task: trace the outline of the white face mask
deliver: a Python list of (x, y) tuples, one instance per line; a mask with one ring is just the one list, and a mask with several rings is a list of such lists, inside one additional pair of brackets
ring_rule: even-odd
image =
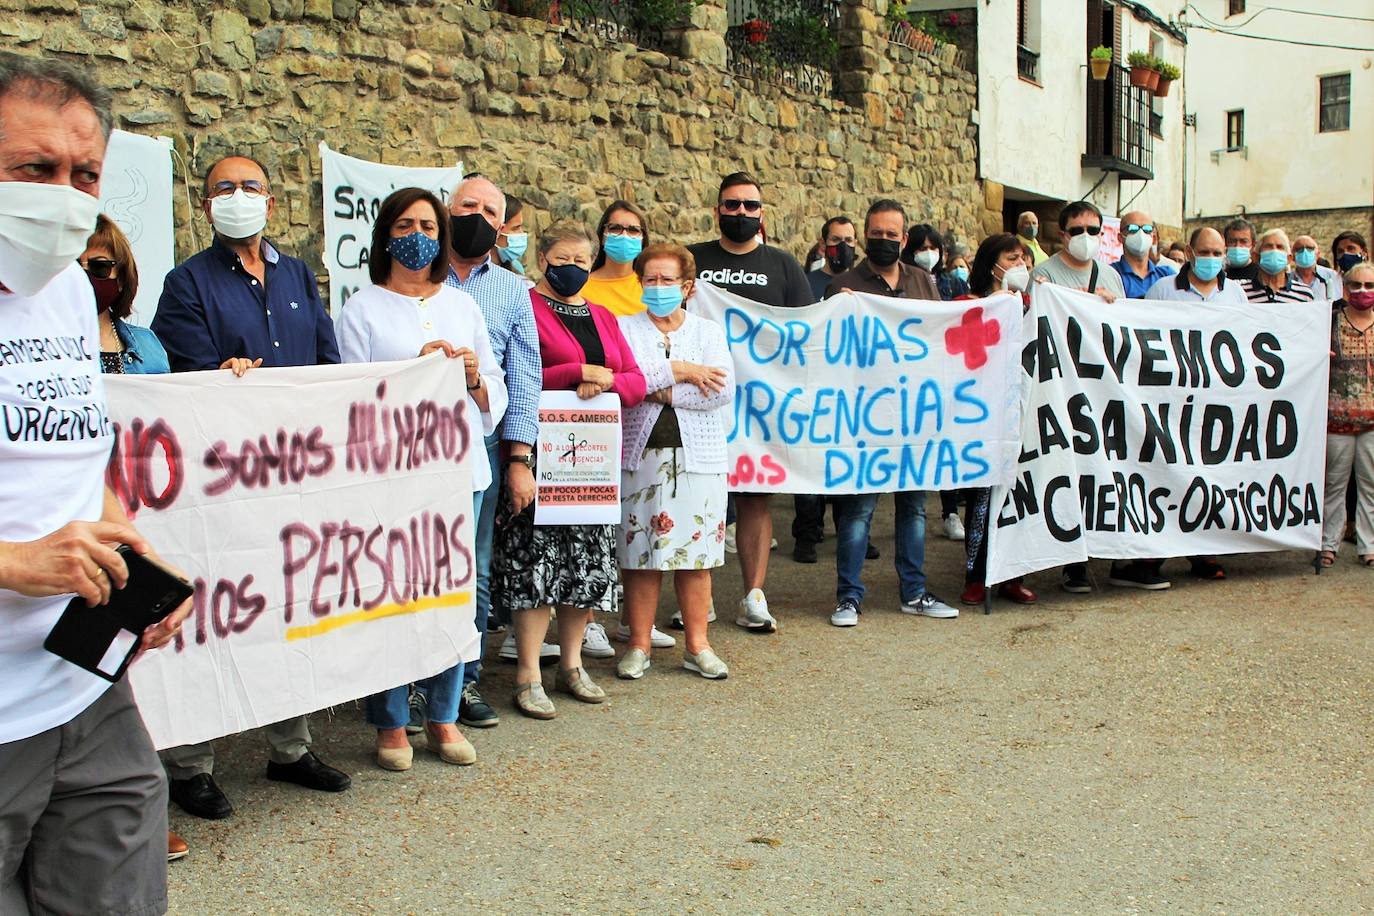
[(94, 228), (100, 211), (98, 198), (67, 185), (27, 182), (0, 182), (0, 283), (16, 294), (27, 297), (37, 294), (81, 255)]
[(1100, 240), (1098, 236), (1092, 236), (1085, 232), (1071, 237), (1067, 247), (1069, 254), (1079, 261), (1090, 261), (1098, 254)]
[(1030, 277), (1030, 270), (1024, 265), (1019, 265), (1005, 271), (1002, 281), (1002, 289), (1018, 292), (1025, 292), (1029, 285)]
[(917, 265), (929, 271), (934, 269), (939, 260), (940, 255), (937, 250), (930, 250), (926, 250), (918, 251), (914, 256), (914, 260)]
[(216, 197), (211, 200), (210, 213), (212, 223), (216, 231), (225, 238), (233, 240), (249, 239), (261, 233), (266, 226), (269, 195), (250, 196), (245, 193), (241, 187), (229, 195)]
[(1136, 232), (1125, 237), (1124, 246), (1127, 251), (1134, 256), (1139, 257), (1144, 255), (1149, 252), (1153, 245), (1153, 236), (1142, 232)]

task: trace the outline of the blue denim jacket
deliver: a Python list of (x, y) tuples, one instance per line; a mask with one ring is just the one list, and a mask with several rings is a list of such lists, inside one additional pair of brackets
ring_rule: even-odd
[(119, 319), (114, 319), (114, 326), (124, 349), (122, 356), (125, 374), (164, 374), (170, 372), (169, 360), (164, 348), (154, 333), (150, 329), (129, 324)]

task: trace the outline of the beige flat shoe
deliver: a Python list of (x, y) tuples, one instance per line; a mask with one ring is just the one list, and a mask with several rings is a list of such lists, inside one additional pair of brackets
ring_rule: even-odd
[(633, 680), (640, 679), (651, 666), (650, 657), (642, 650), (636, 647), (628, 650), (622, 658), (617, 667), (617, 678)]
[(521, 713), (529, 717), (542, 720), (553, 719), (556, 715), (556, 709), (549, 699), (541, 683), (532, 683), (518, 686), (513, 697), (513, 702)]
[(684, 653), (684, 668), (701, 676), (708, 679), (726, 679), (729, 673), (727, 665), (709, 648), (697, 654)]
[(458, 740), (450, 742), (438, 742), (432, 733), (427, 730), (426, 735), (427, 748), (439, 756), (446, 763), (462, 766), (470, 765), (476, 762), (477, 756), (474, 746), (463, 735), (459, 734)]
[(556, 687), (582, 702), (596, 704), (605, 702), (607, 697), (604, 691), (592, 681), (583, 668), (559, 669), (556, 675)]
[(386, 770), (399, 772), (408, 770), (412, 767), (413, 759), (413, 747), (408, 746), (396, 748), (376, 747), (376, 760), (379, 767)]

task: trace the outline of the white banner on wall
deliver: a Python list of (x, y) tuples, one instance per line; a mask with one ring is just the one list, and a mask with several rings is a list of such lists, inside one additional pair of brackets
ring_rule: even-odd
[(1110, 305), (1085, 293), (1045, 284), (1036, 286), (1026, 322), (1026, 397), (1021, 428), (1022, 450), (1012, 484), (992, 491), (987, 581), (994, 582), (1090, 558), (1156, 558), (1318, 548), (1324, 475), (1330, 303), (1207, 303), (1118, 300)]
[(137, 659), (129, 670), (144, 719), (158, 748), (197, 742), (282, 720), (430, 676), (479, 653), (474, 621), (475, 565), (470, 456), (483, 445), (478, 420), (467, 416), (465, 378), (458, 362), (433, 357), (405, 362), (255, 370), (239, 380), (224, 372), (107, 377), (108, 400), (117, 438), (106, 479), (143, 535), (195, 583), (195, 609), (175, 643)]
[(175, 238), (173, 216), (173, 178), (172, 141), (165, 137), (153, 138), (116, 129), (110, 134), (101, 180), (101, 208), (120, 228), (130, 241), (139, 274), (139, 287), (131, 320), (140, 325), (148, 325), (155, 313), (165, 277), (175, 264)]
[(325, 249), (323, 259), (330, 278), (329, 312), (337, 317), (344, 302), (354, 291), (369, 284), (368, 258), (373, 222), (383, 200), (396, 189), (417, 187), (432, 191), (447, 205), (450, 194), (462, 178), (462, 163), (449, 167), (408, 167), (384, 164), (350, 157), (332, 150), (322, 140), (320, 148), (323, 193)]
[(1008, 480), (1017, 457), (1019, 394), (1018, 389), (1022, 303), (1019, 296), (1003, 294), (980, 300), (942, 302), (845, 293), (804, 308), (777, 308), (754, 303), (705, 282), (698, 282), (690, 308), (723, 326), (735, 365), (737, 389), (728, 428), (730, 488), (737, 491), (819, 494), (844, 494), (981, 487)]

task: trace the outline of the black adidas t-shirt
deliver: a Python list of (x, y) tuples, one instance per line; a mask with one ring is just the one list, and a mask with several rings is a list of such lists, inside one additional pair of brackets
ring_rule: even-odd
[(797, 260), (783, 250), (763, 244), (743, 256), (725, 251), (717, 239), (688, 246), (696, 261), (698, 278), (747, 299), (771, 306), (805, 306), (816, 301), (806, 276)]

